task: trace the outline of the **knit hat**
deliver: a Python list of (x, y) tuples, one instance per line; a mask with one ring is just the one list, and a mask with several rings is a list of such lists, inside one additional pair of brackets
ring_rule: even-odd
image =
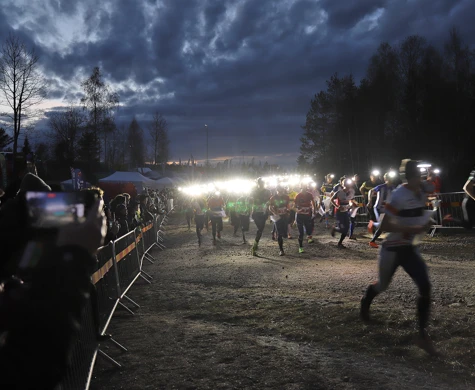
[(36, 191), (50, 192), (51, 191), (51, 187), (45, 183), (42, 179), (35, 175), (31, 173), (27, 173), (22, 180), (21, 183), (19, 192)]

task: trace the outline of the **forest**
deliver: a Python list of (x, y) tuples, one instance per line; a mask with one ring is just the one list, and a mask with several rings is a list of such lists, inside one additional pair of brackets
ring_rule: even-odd
[(448, 32), (447, 40), (439, 50), (423, 37), (418, 35), (408, 36), (397, 47), (383, 41), (369, 61), (365, 76), (357, 85), (353, 75), (332, 75), (326, 83), (326, 90), (321, 90), (312, 99), (306, 117), (298, 161), (300, 169), (315, 172), (320, 176), (332, 171), (338, 174), (359, 174), (365, 178), (374, 166), (382, 169), (397, 168), (402, 158), (409, 158), (427, 161), (442, 168), (443, 191), (460, 191), (474, 163), (473, 152), (475, 133), (475, 51), (466, 45), (455, 27)]

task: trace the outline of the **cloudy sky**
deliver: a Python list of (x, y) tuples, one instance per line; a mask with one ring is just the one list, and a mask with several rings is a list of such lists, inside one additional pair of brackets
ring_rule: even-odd
[(470, 0), (96, 0), (2, 0), (0, 11), (0, 38), (2, 42), (12, 28), (29, 44), (36, 47), (43, 71), (49, 82), (49, 96), (43, 107), (48, 110), (80, 99), (80, 82), (90, 74), (94, 66), (100, 66), (107, 82), (120, 94), (121, 106), (118, 116), (118, 122), (129, 122), (134, 114), (144, 126), (156, 109), (163, 114), (169, 123), (172, 158), (187, 160), (192, 153), (197, 160), (206, 156), (206, 123), (209, 131), (209, 159), (223, 159), (232, 157), (239, 162), (243, 156), (288, 166), (294, 164), (299, 152), (301, 130), (312, 96), (325, 87), (325, 82), (335, 71), (342, 75), (352, 72), (357, 80), (363, 77), (370, 57), (381, 42), (386, 41), (395, 45), (410, 34), (421, 34), (438, 47), (442, 46), (452, 26), (456, 26), (468, 44), (475, 48), (475, 1)]

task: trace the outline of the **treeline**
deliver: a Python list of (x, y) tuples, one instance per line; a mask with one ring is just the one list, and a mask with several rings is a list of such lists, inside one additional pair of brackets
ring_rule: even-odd
[[(51, 157), (59, 164), (70, 166), (87, 163), (90, 169), (97, 169), (99, 162), (103, 163), (103, 168), (116, 170), (140, 167), (147, 163), (159, 164), (168, 162), (168, 150), (169, 146), (167, 121), (158, 111), (154, 113), (152, 120), (147, 123), (147, 134), (134, 116), (128, 124), (117, 125), (115, 118), (119, 107), (119, 95), (111, 90), (109, 86), (104, 82), (100, 69), (96, 66), (89, 78), (82, 82), (83, 96), (77, 105), (72, 104), (64, 110), (49, 113), (49, 132)], [(145, 142), (147, 135), (151, 142)]]
[[(156, 164), (166, 163), (169, 158), (168, 124), (164, 117), (157, 111), (146, 125), (146, 134), (135, 117), (130, 118), (130, 123), (116, 124), (116, 117), (120, 107), (118, 93), (114, 92), (104, 80), (99, 67), (95, 67), (89, 77), (81, 82), (82, 96), (78, 101), (70, 102), (68, 107), (63, 107), (46, 113), (37, 107), (48, 96), (48, 84), (39, 67), (41, 61), (33, 48), (29, 48), (15, 33), (10, 33), (0, 48), (0, 99), (6, 108), (6, 112), (0, 112), (0, 150), (13, 151), (13, 162), (20, 148), (20, 136), (24, 136), (22, 151), (24, 157), (30, 154), (42, 162), (49, 162), (53, 171), (59, 171), (60, 176), (67, 175), (71, 166), (80, 167), (89, 171), (133, 168), (143, 166), (145, 162)], [(34, 129), (36, 121), (44, 115), (48, 117), (48, 132), (39, 136), (44, 140), (31, 148), (27, 134)]]
[(314, 96), (303, 127), (304, 133), (301, 139), (301, 154), (298, 160), (300, 169), (314, 171), (321, 175), (331, 171), (339, 173), (358, 173), (364, 177), (372, 167), (387, 168), (391, 166), (396, 168), (402, 158), (424, 159), (441, 167), (445, 177), (446, 190), (452, 187), (457, 190), (461, 187), (475, 161), (472, 148), (475, 138), (475, 52), (470, 50), (456, 29), (452, 29), (442, 50), (438, 50), (420, 36), (409, 36), (398, 46), (382, 43), (370, 60), (365, 76), (357, 86), (352, 75), (342, 76), (335, 74), (327, 82), (327, 88)]

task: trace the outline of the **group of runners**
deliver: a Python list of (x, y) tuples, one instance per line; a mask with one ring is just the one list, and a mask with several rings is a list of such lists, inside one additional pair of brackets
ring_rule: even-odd
[[(430, 312), (431, 300), (431, 285), (426, 265), (422, 258), (417, 245), (417, 238), (426, 233), (434, 222), (427, 207), (429, 197), (435, 190), (433, 181), (422, 177), (418, 162), (413, 160), (402, 160), (398, 174), (387, 172), (379, 182), (376, 174), (372, 174), (368, 181), (359, 186), (357, 175), (350, 179), (343, 176), (335, 186), (333, 182), (334, 175), (327, 175), (320, 191), (313, 182), (302, 185), (298, 193), (278, 184), (273, 192), (267, 189), (263, 179), (257, 179), (257, 184), (249, 196), (243, 196), (231, 200), (227, 206), (235, 237), (240, 229), (245, 243), (251, 216), (258, 229), (251, 250), (252, 255), (257, 256), (259, 244), (269, 215), (274, 224), (273, 237), (278, 243), (280, 256), (285, 255), (283, 244), (284, 237), (291, 238), (291, 226), (295, 223), (298, 228), (299, 253), (304, 252), (303, 242), (305, 235), (309, 244), (313, 242), (313, 231), (316, 218), (328, 225), (328, 215), (335, 213), (336, 223), (331, 229), (332, 237), (339, 233), (338, 247), (342, 248), (344, 238), (354, 239), (354, 230), (356, 223), (356, 209), (361, 206), (355, 199), (356, 194), (363, 196), (371, 216), (368, 229), (373, 235), (369, 245), (377, 248), (376, 240), (383, 232), (388, 233), (379, 250), (378, 273), (378, 280), (367, 287), (360, 306), (360, 316), (363, 321), (370, 321), (370, 308), (373, 301), (378, 295), (387, 289), (396, 270), (401, 266), (414, 281), (417, 286), (419, 294), (417, 303), (418, 331), (417, 345), (431, 355), (438, 354), (426, 330)], [(206, 225), (208, 216), (212, 227), (213, 245), (221, 236), (226, 204), (220, 193), (214, 193), (207, 200), (194, 198), (189, 205), (194, 213), (199, 246), (202, 241), (201, 231)], [(467, 196), (462, 204), (464, 217), (460, 224), (470, 229), (475, 223), (475, 168), (463, 188)]]
[(243, 196), (231, 196), (226, 201), (219, 192), (211, 193), (208, 198), (200, 197), (194, 197), (185, 204), (185, 211), (188, 227), (191, 231), (191, 221), (194, 216), (198, 241), (200, 247), (202, 242), (202, 230), (211, 224), (213, 246), (220, 239), (223, 228), (223, 217), (229, 215), (231, 224), (234, 229), (234, 237), (240, 231), (243, 242), (246, 242), (246, 234), (249, 230), (251, 217), (257, 228), (254, 242), (251, 248), (251, 254), (257, 256), (258, 246), (269, 217), (274, 224), (272, 235), (274, 239), (278, 241), (279, 249), (279, 255), (285, 255), (283, 244), (284, 238), (292, 238), (291, 227), (296, 224), (298, 228), (299, 253), (304, 253), (303, 242), (305, 235), (309, 244), (313, 242), (312, 234), (314, 227), (314, 220), (319, 202), (317, 189), (309, 183), (302, 186), (300, 192), (292, 191), (280, 184), (272, 191), (266, 188), (264, 180), (259, 177), (251, 194)]
[[(186, 201), (184, 207), (189, 230), (191, 230), (191, 222), (194, 216), (199, 246), (202, 242), (202, 230), (211, 224), (213, 246), (220, 239), (223, 228), (223, 217), (228, 216), (231, 224), (234, 228), (234, 236), (242, 235), (243, 242), (246, 242), (246, 234), (249, 230), (251, 220), (256, 224), (257, 232), (251, 250), (252, 255), (256, 256), (265, 225), (269, 218), (273, 222), (272, 239), (278, 241), (279, 255), (285, 256), (283, 244), (284, 238), (292, 239), (292, 227), (296, 225), (298, 230), (299, 253), (304, 253), (304, 237), (310, 245), (314, 240), (312, 235), (316, 221), (324, 222), (326, 227), (331, 229), (331, 235), (335, 236), (339, 232), (338, 248), (345, 248), (343, 242), (345, 238), (356, 240), (355, 232), (357, 212), (363, 202), (369, 211), (371, 220), (367, 229), (375, 234), (369, 244), (373, 247), (379, 247), (376, 242), (382, 231), (379, 227), (381, 215), (384, 214), (384, 205), (395, 186), (397, 175), (389, 172), (384, 175), (384, 182), (378, 180), (377, 175), (372, 174), (369, 180), (360, 186), (358, 174), (350, 178), (342, 176), (335, 185), (333, 173), (327, 175), (321, 188), (317, 188), (316, 183), (311, 180), (306, 180), (290, 187), (286, 184), (278, 184), (270, 190), (262, 178), (256, 179), (256, 185), (250, 194), (240, 196), (228, 195), (226, 199), (218, 192), (212, 192), (206, 197), (196, 196)], [(329, 216), (334, 216), (336, 221), (335, 225), (330, 227)], [(356, 195), (363, 195), (357, 201)]]

